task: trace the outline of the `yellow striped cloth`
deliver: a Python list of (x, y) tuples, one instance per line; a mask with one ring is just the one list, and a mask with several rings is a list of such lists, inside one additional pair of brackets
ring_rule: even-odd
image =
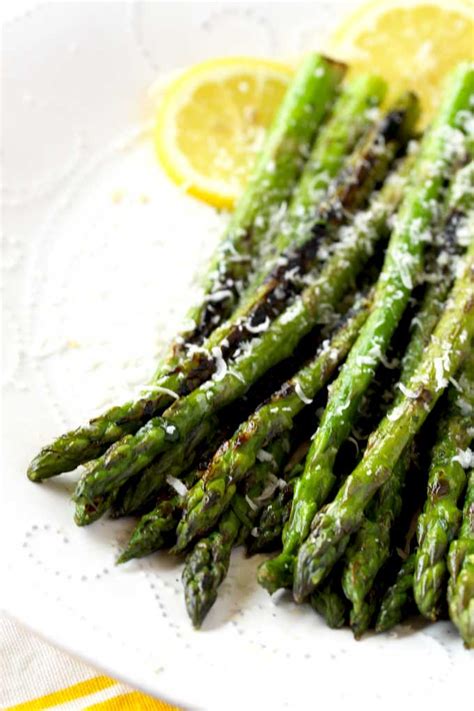
[(175, 707), (137, 691), (107, 676), (101, 674), (83, 662), (71, 657), (38, 637), (6, 615), (0, 615), (0, 657), (1, 661), (0, 682), (0, 710), (5, 711), (42, 711), (47, 708), (56, 711), (180, 711)]

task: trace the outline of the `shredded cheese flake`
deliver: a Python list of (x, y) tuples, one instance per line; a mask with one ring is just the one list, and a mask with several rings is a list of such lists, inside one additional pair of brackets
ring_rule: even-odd
[(397, 386), (403, 394), (404, 396), (409, 398), (411, 399), (415, 399), (417, 398), (417, 394), (415, 391), (411, 390), (407, 387), (401, 382), (400, 381), (397, 385)]
[(268, 316), (267, 316), (265, 320), (260, 324), (253, 326), (249, 323), (246, 324), (246, 328), (250, 333), (255, 334), (261, 333), (267, 330), (270, 325), (270, 320)]
[(263, 449), (260, 449), (258, 453), (257, 454), (257, 460), (261, 462), (274, 462), (274, 458), (273, 457), (270, 453)]
[(245, 498), (245, 499), (247, 503), (252, 511), (257, 511), (258, 509), (258, 507), (246, 493)]
[(295, 386), (295, 392), (302, 402), (306, 404), (311, 404), (313, 400), (313, 399), (308, 397), (304, 392), (299, 381), (296, 381)]
[(181, 481), (172, 475), (168, 474), (166, 477), (166, 481), (168, 485), (172, 487), (178, 494), (183, 497), (187, 495), (188, 490), (185, 484)]
[(457, 455), (453, 457), (452, 461), (460, 464), (463, 469), (471, 469), (474, 465), (474, 453), (469, 447), (465, 450), (458, 450)]
[(227, 365), (224, 360), (222, 356), (222, 350), (218, 347), (213, 347), (211, 353), (215, 360), (216, 366), (216, 370), (212, 377), (215, 382), (219, 382), (224, 378), (227, 372)]
[(157, 385), (150, 385), (142, 390), (142, 392), (145, 396), (148, 393), (155, 393), (153, 392), (167, 394), (176, 400), (179, 399), (179, 395), (170, 389), (168, 388)]

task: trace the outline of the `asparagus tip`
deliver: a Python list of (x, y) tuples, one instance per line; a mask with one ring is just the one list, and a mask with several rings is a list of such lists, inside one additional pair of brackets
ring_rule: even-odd
[(291, 588), (293, 576), (293, 568), (294, 560), (292, 556), (281, 554), (275, 558), (266, 561), (259, 566), (257, 576), (259, 584), (266, 589), (269, 594), (274, 594), (279, 588)]
[(116, 562), (117, 566), (127, 562), (135, 557), (132, 551), (128, 548), (126, 548), (117, 559)]

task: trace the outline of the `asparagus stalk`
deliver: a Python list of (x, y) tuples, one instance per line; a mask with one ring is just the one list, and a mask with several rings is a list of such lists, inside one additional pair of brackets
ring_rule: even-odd
[(412, 601), (413, 581), (415, 566), (415, 554), (413, 551), (402, 564), (397, 574), (395, 581), (388, 589), (384, 595), (378, 613), (375, 628), (377, 632), (386, 632), (402, 621), (406, 610)]
[(472, 195), (474, 188), (474, 162), (470, 161), (467, 166), (458, 170), (452, 182), (447, 199), (447, 214), (437, 240), (439, 251), (435, 251), (436, 257), (436, 263), (433, 269), (439, 277), (427, 285), (419, 311), (412, 323), (412, 336), (405, 352), (402, 364), (405, 382), (415, 370), (420, 360), (434, 328), (441, 314), (444, 303), (451, 287), (455, 270), (455, 261), (466, 245), (463, 241), (463, 233), (469, 230), (469, 222), (472, 218)]
[[(298, 232), (294, 231), (294, 246), (281, 256), (277, 267), (267, 275), (263, 282), (230, 320), (214, 331), (202, 348), (158, 381), (157, 403), (169, 399), (170, 391), (186, 396), (215, 373), (220, 362), (227, 361), (277, 317), (293, 295), (300, 290), (305, 277), (315, 265), (322, 237), (335, 228), (361, 203), (365, 202), (375, 183), (383, 178), (396, 152), (406, 143), (417, 115), (417, 101), (413, 95), (407, 94), (374, 128), (338, 178), (325, 203), (313, 212), (311, 222), (304, 229), (300, 220)], [(372, 105), (375, 92), (381, 93), (381, 81), (372, 77), (365, 77), (358, 80), (341, 103), (342, 114), (336, 114), (324, 133), (323, 149), (315, 151), (319, 159), (318, 171), (324, 173), (324, 182), (328, 179), (329, 168), (335, 171), (336, 163), (334, 154), (339, 148), (339, 163), (342, 157), (341, 132), (344, 127), (346, 144), (355, 128), (349, 126), (351, 116), (367, 105), (369, 97)], [(293, 216), (308, 214), (310, 194), (308, 185), (315, 186), (313, 169), (304, 174), (301, 189), (297, 188), (291, 204)], [(340, 140), (333, 145), (329, 141), (329, 136)], [(388, 195), (394, 191), (389, 187)]]
[[(395, 155), (410, 137), (418, 114), (418, 103), (415, 97), (408, 93), (374, 126), (328, 188), (325, 196), (318, 196), (319, 204), (314, 202), (309, 188), (319, 179), (327, 183), (328, 177), (327, 162), (334, 171), (335, 165), (334, 152), (339, 148), (339, 164), (342, 159), (341, 143), (329, 144), (324, 130), (316, 145), (317, 163), (311, 161), (296, 190), (290, 208), (290, 220), (293, 224), (275, 242), (281, 249), (277, 265), (265, 275), (262, 283), (254, 288), (252, 294), (236, 312), (231, 320), (215, 330), (205, 345), (208, 352), (219, 346), (227, 359), (243, 341), (248, 340), (263, 323), (271, 321), (282, 311), (292, 295), (301, 289), (302, 280), (314, 267), (318, 260), (319, 248), (355, 210), (364, 203), (375, 185), (383, 179)], [(359, 80), (349, 93), (349, 107), (354, 114), (360, 112), (360, 105), (366, 105), (368, 95), (380, 86), (380, 80), (369, 76)], [(325, 130), (332, 137), (335, 132), (333, 124), (340, 129), (341, 123), (349, 131), (346, 101), (341, 107), (342, 114), (336, 113)], [(181, 375), (188, 378), (193, 369), (183, 366)], [(288, 249), (282, 250), (286, 241)], [(178, 389), (182, 386), (175, 382)]]
[[(391, 532), (402, 506), (402, 492), (411, 457), (410, 448), (404, 452), (395, 466), (391, 477), (380, 489), (374, 498), (373, 505), (346, 552), (346, 561), (342, 576), (342, 582), (345, 595), (353, 604), (350, 619), (351, 625), (360, 633), (366, 618), (366, 599), (380, 570), (389, 557), (391, 548)], [(415, 326), (403, 360), (398, 395), (395, 399), (395, 404), (399, 403), (403, 387), (406, 387), (428, 342), (435, 324), (435, 316), (439, 315), (452, 283), (456, 257), (460, 249), (459, 238), (463, 230), (465, 214), (463, 206), (467, 207), (466, 195), (472, 188), (473, 171), (470, 179), (466, 180), (465, 169), (458, 172), (454, 180), (447, 199), (446, 212), (438, 238), (440, 249), (433, 249), (433, 275), (437, 281), (430, 281), (422, 306), (415, 319)]]
[(168, 477), (181, 478), (183, 472), (195, 466), (201, 455), (199, 445), (206, 441), (206, 450), (210, 455), (217, 449), (224, 439), (226, 427), (219, 427), (218, 418), (212, 417), (201, 422), (185, 441), (180, 441), (172, 448), (164, 452), (162, 456), (145, 468), (136, 483), (132, 480), (125, 494), (114, 508), (117, 515), (129, 515), (143, 510), (146, 505), (157, 496)]
[(191, 470), (182, 480), (182, 487), (180, 492), (170, 485), (166, 491), (161, 493), (155, 507), (141, 518), (133, 531), (126, 547), (116, 562), (121, 564), (133, 559), (147, 556), (165, 547), (170, 544), (176, 531), (176, 527), (182, 512), (187, 487), (192, 486), (203, 473), (199, 470)]
[(246, 537), (254, 522), (259, 508), (259, 500), (265, 493), (269, 477), (275, 477), (281, 467), (283, 459), (288, 450), (289, 444), (288, 434), (270, 444), (269, 450), (270, 458), (256, 464), (250, 477), (250, 484), (246, 489), (246, 493), (236, 493), (230, 506), (220, 519), (216, 529), (206, 537), (199, 540), (187, 557), (182, 577), (185, 593), (186, 608), (194, 627), (199, 628), (216, 600), (219, 588), (227, 574), (232, 549)]
[(208, 295), (213, 296), (228, 292), (226, 299), (205, 299), (190, 311), (189, 319), (194, 325), (184, 336), (185, 343), (199, 343), (225, 318), (229, 316), (242, 291), (243, 283), (250, 270), (246, 262), (249, 257), (255, 256), (279, 209), (290, 197), (295, 183), (301, 173), (316, 132), (334, 99), (337, 87), (345, 72), (346, 66), (316, 54), (309, 54), (303, 61), (286, 94), (269, 131), (261, 153), (257, 160), (245, 192), (238, 204), (212, 266), (204, 291)]
[(271, 592), (287, 584), (292, 573), (295, 555), (308, 534), (313, 517), (327, 498), (335, 481), (333, 469), (335, 458), (340, 446), (350, 433), (362, 397), (373, 377), (376, 367), (382, 358), (409, 299), (414, 280), (422, 269), (425, 231), (430, 227), (436, 202), (441, 195), (444, 181), (458, 158), (459, 144), (465, 152), (465, 144), (457, 127), (459, 114), (469, 110), (471, 97), (474, 90), (474, 70), (472, 64), (460, 65), (452, 77), (437, 117), (428, 134), (424, 137), (410, 180), (411, 185), (402, 203), (395, 228), (392, 234), (377, 287), (374, 307), (331, 390), (330, 398), (306, 461), (305, 472), (297, 483), (289, 522), (284, 531), (282, 555), (263, 565), (259, 572), (259, 582)]
[(103, 496), (101, 495), (90, 501), (79, 498), (75, 501), (74, 522), (79, 526), (84, 526), (89, 525), (101, 518), (111, 507), (114, 503), (118, 492), (114, 491)]
[(467, 489), (465, 497), (462, 522), (457, 539), (452, 542), (449, 549), (448, 566), (450, 576), (448, 586), (448, 602), (450, 618), (459, 630), (467, 648), (474, 649), (474, 524), (473, 520), (474, 510), (474, 469), (469, 474)]
[(375, 584), (368, 592), (361, 604), (351, 610), (350, 617), (350, 623), (355, 639), (358, 640), (371, 628), (380, 600), (380, 584)]
[[(288, 519), (290, 511), (294, 481), (293, 477), (288, 480), (283, 488), (278, 490), (274, 498), (263, 507), (257, 522), (246, 542), (246, 550), (248, 555), (264, 552), (271, 550), (280, 543), (283, 526)], [(298, 465), (296, 476), (301, 473), (302, 465)]]
[(197, 425), (186, 443), (178, 443), (176, 447), (166, 452), (157, 462), (153, 462), (145, 471), (138, 482), (133, 479), (121, 489), (115, 490), (105, 495), (98, 495), (91, 504), (81, 496), (75, 497), (75, 510), (74, 519), (76, 524), (80, 526), (88, 525), (99, 519), (108, 509), (113, 508), (113, 517), (117, 517), (127, 515), (141, 511), (151, 502), (165, 484), (167, 477), (178, 477), (187, 469), (193, 466), (199, 451), (198, 446), (206, 437), (216, 440), (215, 435), (217, 428), (217, 418), (211, 418)]
[(456, 281), (442, 316), (433, 333), (431, 341), (399, 404), (391, 408), (370, 438), (362, 460), (340, 489), (333, 502), (327, 506), (315, 517), (312, 532), (299, 550), (295, 574), (293, 591), (296, 600), (300, 601), (314, 590), (347, 548), (350, 536), (361, 524), (365, 508), (374, 494), (389, 478), (404, 449), (412, 440), (470, 350), (474, 329), (474, 242), (468, 250), (463, 271)]
[(375, 504), (375, 512), (365, 518), (346, 552), (346, 560), (342, 575), (342, 584), (345, 596), (351, 601), (350, 624), (356, 636), (361, 635), (368, 620), (368, 612), (372, 616), (374, 601), (368, 599), (376, 577), (389, 556), (391, 548), (391, 530), (394, 522), (399, 516), (402, 505), (402, 492), (405, 474), (412, 456), (409, 448), (403, 452), (393, 471), (392, 475), (380, 489)]
[(328, 626), (333, 629), (341, 628), (345, 624), (347, 615), (347, 604), (342, 593), (340, 583), (336, 576), (332, 575), (328, 581), (312, 594), (309, 600), (313, 609), (324, 618)]
[(153, 418), (133, 436), (129, 435), (111, 447), (105, 455), (86, 467), (86, 471), (78, 486), (77, 496), (84, 494), (91, 501), (98, 495), (112, 490), (149, 464), (156, 455), (180, 439), (184, 439), (197, 423), (240, 397), (270, 368), (291, 355), (298, 342), (312, 329), (317, 322), (325, 319), (346, 292), (354, 279), (366, 262), (380, 233), (375, 229), (368, 229), (364, 239), (363, 231), (357, 230), (344, 235), (337, 251), (331, 256), (318, 278), (299, 295), (293, 304), (250, 344), (249, 348), (233, 361), (231, 368), (224, 369), (211, 380), (177, 402), (161, 417)]
[(333, 107), (332, 113), (325, 125), (322, 126), (289, 206), (287, 214), (275, 239), (265, 243), (262, 255), (263, 267), (252, 280), (254, 284), (263, 282), (269, 272), (268, 265), (273, 265), (280, 255), (290, 247), (302, 244), (308, 237), (315, 223), (315, 216), (320, 203), (326, 199), (332, 181), (339, 173), (347, 156), (352, 152), (360, 138), (367, 132), (367, 127), (373, 125), (373, 113), (386, 94), (386, 82), (374, 75), (363, 75), (350, 81), (342, 90)]
[(191, 310), (189, 317), (193, 324), (192, 328), (183, 332), (174, 340), (170, 354), (157, 370), (154, 379), (155, 387), (138, 399), (110, 409), (87, 424), (60, 437), (41, 451), (29, 466), (28, 475), (31, 480), (38, 481), (76, 468), (79, 464), (97, 457), (112, 443), (140, 428), (146, 420), (158, 411), (157, 392), (161, 392), (166, 405), (174, 396), (173, 392), (157, 390), (156, 381), (179, 363), (187, 345), (201, 340), (229, 315), (252, 267), (253, 258), (282, 205), (287, 202), (300, 173), (316, 132), (334, 98), (337, 87), (345, 71), (344, 66), (312, 53), (304, 61), (295, 76), (269, 130), (264, 145), (246, 189), (236, 208), (211, 267), (201, 303)]
[[(102, 450), (125, 434), (136, 431), (142, 422), (161, 411), (177, 397), (188, 394), (214, 374), (221, 356), (229, 357), (243, 341), (261, 328), (261, 323), (280, 312), (293, 285), (296, 269), (309, 269), (311, 261), (316, 259), (315, 246), (323, 232), (323, 213), (319, 217), (318, 236), (310, 241), (310, 245), (296, 253), (291, 251), (280, 266), (268, 276), (268, 267), (259, 277), (260, 287), (256, 297), (253, 289), (252, 296), (229, 322), (216, 329), (201, 349), (173, 364), (154, 381), (146, 396), (109, 411), (94, 422), (94, 431), (86, 427), (63, 436), (54, 446), (55, 451), (67, 449), (70, 456), (73, 441), (77, 446), (76, 465), (96, 456), (96, 451), (87, 450), (87, 456), (83, 456), (80, 441), (94, 443), (103, 426), (127, 425), (123, 432), (118, 426), (106, 431), (111, 435), (103, 443)], [(324, 193), (323, 189), (337, 173), (347, 152), (361, 133), (367, 107), (373, 107), (383, 96), (386, 86), (378, 77), (365, 76), (358, 79), (345, 90), (337, 103), (335, 112), (316, 143), (310, 162), (297, 187), (290, 206), (292, 229), (283, 231), (278, 238), (278, 249), (282, 250), (294, 241), (300, 243), (311, 236), (317, 213), (315, 206)], [(334, 191), (330, 205), (338, 204), (338, 213), (362, 200), (371, 186), (368, 179), (355, 191), (354, 182), (358, 175), (366, 174), (368, 167), (375, 163), (381, 174), (395, 145), (393, 139), (387, 146), (385, 151), (380, 150), (381, 136), (389, 135), (400, 119), (400, 114), (394, 112), (357, 152), (344, 181)], [(47, 475), (51, 447), (47, 447), (34, 462), (29, 476), (39, 480)], [(328, 223), (330, 210), (326, 205), (324, 214)], [(305, 222), (295, 222), (301, 214), (306, 215)], [(408, 98), (408, 109), (413, 99)], [(129, 431), (129, 421), (134, 425)], [(413, 112), (409, 111), (410, 121)]]
[(312, 399), (324, 385), (347, 353), (370, 309), (370, 298), (363, 298), (356, 304), (354, 309), (342, 323), (330, 341), (324, 342), (313, 360), (280, 388), (277, 392), (240, 426), (232, 437), (216, 453), (205, 474), (189, 493), (186, 506), (186, 516), (179, 525), (177, 550), (183, 550), (192, 538), (210, 529), (225, 508), (238, 483), (254, 465), (263, 447), (270, 441), (292, 427), (294, 418)]
[[(253, 338), (268, 326), (287, 306), (292, 296), (300, 292), (317, 263), (324, 240), (328, 243), (341, 223), (347, 220), (357, 207), (365, 202), (374, 185), (384, 177), (397, 151), (406, 144), (417, 116), (418, 102), (412, 94), (404, 95), (393, 108), (368, 134), (326, 193), (326, 200), (315, 206), (314, 200), (322, 199), (316, 189), (317, 184), (325, 185), (342, 161), (343, 151), (352, 140), (355, 129), (359, 130), (361, 110), (379, 100), (385, 86), (378, 77), (360, 77), (343, 95), (337, 105), (338, 110), (325, 128), (316, 144), (315, 154), (295, 191), (290, 207), (290, 217), (294, 227), (282, 233), (278, 241), (281, 248), (285, 244), (291, 245), (279, 258), (276, 267), (265, 272), (253, 286), (251, 292), (229, 320), (216, 329), (200, 348), (156, 382), (155, 413), (171, 402), (170, 392), (184, 397), (214, 375), (222, 360), (227, 361)], [(312, 197), (311, 188), (317, 193)]]
[[(301, 400), (311, 400), (324, 383), (321, 379), (321, 366), (327, 379), (347, 352), (346, 335), (342, 333), (341, 345), (335, 343), (336, 348), (330, 348), (336, 354), (343, 345), (342, 351), (331, 368), (327, 357), (330, 353), (322, 354), (293, 380), (285, 384), (265, 408), (256, 413), (256, 423), (252, 418), (240, 428), (227, 448), (216, 457), (207, 475), (189, 494), (185, 517), (179, 527), (178, 548), (185, 547), (191, 538), (211, 526), (226, 505), (226, 496), (232, 489), (232, 480), (243, 475), (252, 462), (259, 447), (271, 436), (291, 423), (293, 418), (303, 407)], [(383, 231), (389, 216), (400, 199), (406, 179), (406, 166), (402, 165), (401, 169), (391, 176), (366, 212), (358, 216), (353, 229), (345, 237), (356, 246), (366, 243), (369, 250)], [(354, 257), (344, 252), (344, 240), (329, 262), (327, 267), (322, 273), (318, 283), (327, 285), (339, 279), (343, 271), (339, 270), (331, 278), (328, 273), (331, 265), (340, 262), (341, 269), (350, 268)], [(295, 325), (299, 307), (298, 300), (289, 311), (294, 315), (293, 325)], [(305, 293), (310, 295), (313, 287), (309, 287)], [(323, 307), (321, 313), (327, 312), (327, 307)]]
[(278, 546), (281, 540), (281, 534), (282, 528), (289, 515), (289, 509), (291, 505), (292, 489), (295, 478), (300, 475), (304, 465), (304, 461), (309, 447), (309, 442), (303, 442), (298, 445), (289, 458), (282, 475), (283, 481), (268, 502), (264, 504), (259, 512), (256, 523), (246, 540), (246, 552), (249, 557), (255, 553), (268, 551)]
[(414, 590), (415, 600), (420, 612), (429, 619), (435, 620), (439, 615), (441, 602), (448, 573), (446, 557), (450, 543), (454, 539), (461, 524), (462, 512), (458, 507), (466, 482), (466, 475), (458, 457), (469, 445), (473, 437), (474, 427), (474, 354), (470, 354), (464, 365), (458, 383), (451, 385), (449, 394), (450, 402), (444, 417), (439, 422), (437, 440), (433, 448), (428, 478), (427, 499), (422, 513), (419, 518), (417, 535), (418, 543), (414, 580)]

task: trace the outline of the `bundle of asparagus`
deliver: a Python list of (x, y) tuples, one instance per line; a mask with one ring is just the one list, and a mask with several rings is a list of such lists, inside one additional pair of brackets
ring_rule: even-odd
[[(186, 554), (183, 576), (186, 606), (194, 626), (199, 627), (215, 601), (235, 547), (244, 544), (250, 553), (277, 549), (277, 555), (259, 565), (258, 580), (269, 592), (290, 587), (297, 602), (307, 601), (334, 628), (348, 623), (358, 638), (371, 627), (384, 632), (417, 609), (432, 621), (447, 611), (468, 646), (474, 646), (474, 587), (473, 454), (469, 447), (474, 436), (474, 65), (461, 64), (449, 79), (436, 119), (423, 136), (417, 137), (418, 99), (408, 92), (383, 112), (380, 107), (387, 91), (384, 81), (375, 75), (344, 81), (346, 67), (319, 55), (309, 55), (298, 70), (270, 130), (246, 190), (230, 222), (204, 284), (202, 301), (191, 311), (188, 328), (178, 335), (142, 396), (110, 410), (45, 447), (31, 463), (27, 476), (37, 482), (84, 465), (74, 496), (76, 523), (85, 526), (109, 511), (112, 516), (135, 515), (139, 519), (119, 563), (167, 548), (174, 554)], [(360, 435), (362, 421), (371, 435)]]

